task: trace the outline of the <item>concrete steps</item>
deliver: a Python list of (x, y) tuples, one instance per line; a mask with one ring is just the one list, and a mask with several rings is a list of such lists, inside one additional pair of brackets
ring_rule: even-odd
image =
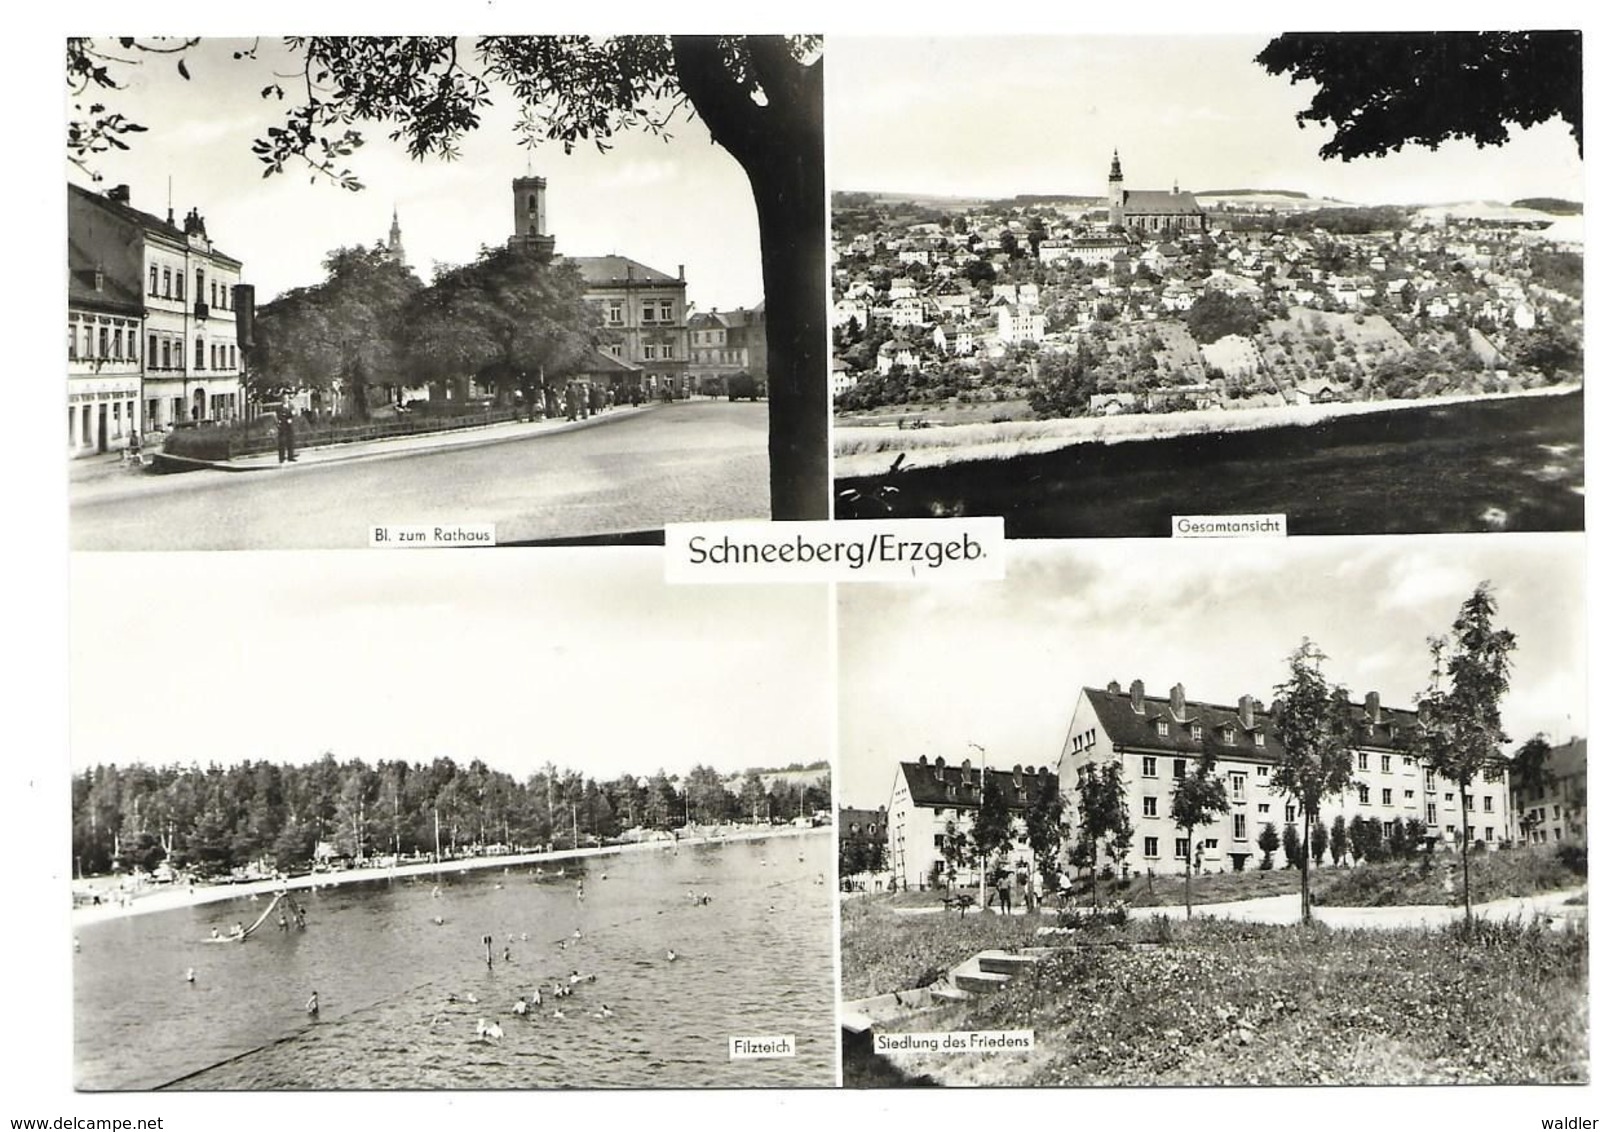
[(1010, 952), (995, 950), (980, 952), (953, 969), (950, 974), (950, 982), (963, 992), (986, 994), (996, 992), (1009, 983), (1013, 977), (1021, 974), (1042, 960), (1047, 952), (1041, 948), (1024, 952)]

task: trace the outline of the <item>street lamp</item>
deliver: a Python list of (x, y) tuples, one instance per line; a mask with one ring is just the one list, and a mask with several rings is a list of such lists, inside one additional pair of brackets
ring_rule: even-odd
[(977, 812), (974, 822), (974, 840), (979, 872), (979, 889), (978, 906), (980, 913), (987, 907), (985, 888), (986, 880), (986, 863), (983, 856), (981, 843), (978, 838), (978, 832), (982, 816), (984, 785), (986, 781), (986, 751), (983, 746), (969, 741), (967, 745), (980, 753), (980, 786)]

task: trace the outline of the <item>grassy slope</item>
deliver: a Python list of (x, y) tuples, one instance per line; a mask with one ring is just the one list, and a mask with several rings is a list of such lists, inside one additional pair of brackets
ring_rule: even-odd
[[(1452, 931), (1329, 931), (1199, 921), (1171, 928), (1172, 942), (1155, 952), (1093, 946), (1064, 952), (996, 995), (923, 1016), (909, 1028), (925, 1030), (1033, 1029), (1037, 1048), (1025, 1055), (894, 1058), (895, 1066), (952, 1084), (1087, 1085), (1481, 1083), (1583, 1082), (1587, 1077), (1586, 933), (1486, 924), (1471, 942)], [(1555, 1004), (1548, 1009), (1525, 1009), (1534, 1002)], [(1130, 935), (1155, 928), (1129, 926)]]

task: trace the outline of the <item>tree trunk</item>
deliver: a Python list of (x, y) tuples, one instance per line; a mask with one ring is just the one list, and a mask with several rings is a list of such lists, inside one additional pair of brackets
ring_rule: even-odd
[(1310, 836), (1313, 818), (1304, 808), (1301, 865), (1301, 920), (1303, 924), (1311, 924), (1311, 908), (1309, 870), (1310, 862)]
[(1467, 784), (1461, 782), (1459, 790), (1461, 854), (1463, 877), (1463, 899), (1466, 916), (1466, 924), (1472, 925), (1473, 917), (1471, 900), (1468, 853), (1470, 825), (1467, 795)]
[(766, 96), (764, 105), (756, 103), (747, 87), (731, 78), (717, 37), (675, 36), (672, 44), (679, 82), (716, 142), (732, 154), (748, 175), (756, 204), (764, 280), (768, 373), (771, 518), (779, 521), (828, 518), (828, 418), (825, 265), (826, 222), (821, 61), (805, 66), (792, 61), (786, 40), (775, 36), (748, 36), (749, 59)]
[(1191, 918), (1193, 914), (1192, 908), (1193, 838), (1193, 827), (1187, 827), (1187, 834), (1186, 874), (1185, 893), (1187, 919)]

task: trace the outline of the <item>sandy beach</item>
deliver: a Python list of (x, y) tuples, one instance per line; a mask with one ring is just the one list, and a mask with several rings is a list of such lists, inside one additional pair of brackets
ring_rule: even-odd
[(1044, 453), (1079, 444), (1112, 444), (1209, 433), (1234, 433), (1283, 426), (1310, 426), (1338, 418), (1409, 409), (1573, 394), (1583, 389), (1579, 383), (1492, 395), (1465, 394), (1413, 399), (1331, 403), (1235, 410), (1225, 409), (1188, 410), (1163, 414), (1122, 414), (1113, 416), (969, 424), (918, 430), (901, 430), (887, 427), (835, 426), (833, 472), (835, 479), (885, 474), (894, 455), (904, 453), (903, 469), (939, 467), (973, 461), (1007, 459), (1022, 455)]
[(72, 882), (75, 890), (102, 893), (104, 902), (74, 907), (71, 922), (74, 928), (128, 916), (159, 912), (278, 892), (330, 887), (366, 881), (516, 867), (641, 852), (664, 851), (677, 847), (748, 841), (807, 834), (817, 827), (788, 826), (762, 828), (730, 827), (729, 831), (697, 834), (676, 840), (657, 840), (601, 847), (402, 864), (386, 868), (360, 868), (311, 874), (287, 879), (268, 879), (241, 883), (192, 886), (180, 884), (147, 884), (132, 892), (118, 888), (115, 877), (86, 878)]

